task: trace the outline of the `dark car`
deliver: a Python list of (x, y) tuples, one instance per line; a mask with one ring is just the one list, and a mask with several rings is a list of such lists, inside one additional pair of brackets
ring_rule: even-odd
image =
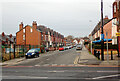
[(76, 50), (82, 50), (82, 46), (83, 45), (79, 44), (76, 46)]
[(38, 48), (34, 49), (31, 49), (27, 52), (25, 56), (26, 58), (33, 57), (39, 57), (39, 53), (40, 49)]

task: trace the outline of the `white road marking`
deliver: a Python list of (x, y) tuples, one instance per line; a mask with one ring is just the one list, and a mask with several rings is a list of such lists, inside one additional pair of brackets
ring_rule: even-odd
[(28, 78), (31, 79), (29, 78), (34, 79), (32, 78), (37, 79), (47, 79), (49, 77), (39, 77), (27, 76), (0, 76), (0, 77), (5, 78), (3, 77), (9, 78), (9, 77), (14, 79), (15, 78)]
[(34, 65), (37, 66), (41, 66), (39, 65)]
[(117, 71), (96, 71), (99, 72), (106, 72), (104, 73), (109, 72), (107, 73), (113, 72), (111, 73), (115, 72), (119, 72)]
[(57, 72), (61, 73), (62, 72), (66, 72), (64, 71), (59, 71), (53, 70), (55, 71), (47, 71), (50, 72), (56, 72), (57, 74)]
[(52, 66), (57, 66), (57, 64), (52, 64)]
[(92, 78), (93, 79), (101, 79), (105, 78), (116, 77), (120, 76), (119, 74), (115, 75), (104, 76)]
[(60, 64), (60, 66), (65, 66), (65, 64)]

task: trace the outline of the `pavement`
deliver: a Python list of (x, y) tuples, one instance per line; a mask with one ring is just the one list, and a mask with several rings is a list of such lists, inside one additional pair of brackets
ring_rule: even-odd
[[(117, 57), (117, 54), (113, 55), (113, 60), (110, 60), (111, 59), (109, 54), (109, 59), (108, 61), (107, 59), (107, 55), (104, 55), (105, 58), (104, 61), (102, 61), (96, 58), (94, 55), (90, 54), (88, 50), (84, 47), (83, 46), (83, 51), (82, 49), (80, 57), (78, 63), (78, 64), (85, 65), (93, 65), (106, 66), (120, 66), (120, 61), (119, 63), (120, 58)], [(101, 57), (101, 56), (100, 55), (100, 57)]]
[(18, 58), (7, 61), (0, 63), (0, 67), (1, 65), (4, 66), (17, 64), (20, 62), (25, 60), (25, 57), (20, 57), (22, 58)]

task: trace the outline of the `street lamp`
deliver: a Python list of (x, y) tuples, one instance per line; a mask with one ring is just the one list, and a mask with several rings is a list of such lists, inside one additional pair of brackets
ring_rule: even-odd
[[(93, 37), (92, 39), (92, 33), (90, 38), (91, 40), (91, 55), (92, 53), (92, 41)], [(90, 23), (92, 23), (92, 20), (89, 20)]]

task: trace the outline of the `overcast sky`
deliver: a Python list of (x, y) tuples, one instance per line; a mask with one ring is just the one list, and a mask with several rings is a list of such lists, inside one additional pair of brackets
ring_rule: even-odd
[[(4, 0), (3, 2), (2, 0), (2, 6), (0, 10), (1, 12), (2, 10), (2, 15), (0, 12), (0, 14), (2, 17), (2, 31), (0, 31), (0, 32), (4, 32), (7, 34), (11, 34), (15, 35), (18, 30), (19, 32), (19, 25), (21, 21), (24, 23), (24, 26), (28, 24), (28, 25), (32, 25), (33, 20), (34, 21), (37, 21), (38, 25), (44, 25), (66, 36), (68, 35), (72, 35), (76, 37), (79, 37), (88, 36), (100, 20), (101, 16), (100, 12), (101, 8), (100, 4), (101, 2), (101, 0), (20, 0), (9, 0), (9, 3), (8, 0)], [(107, 15), (110, 17), (108, 18), (112, 18), (112, 3), (116, 0), (104, 0), (104, 16)], [(92, 22), (90, 22), (88, 21), (92, 20)]]

